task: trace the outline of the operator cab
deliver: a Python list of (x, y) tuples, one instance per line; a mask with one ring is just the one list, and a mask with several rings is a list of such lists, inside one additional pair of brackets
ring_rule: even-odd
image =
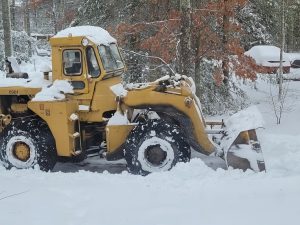
[(66, 79), (70, 81), (74, 88), (75, 93), (89, 93), (89, 86), (95, 81), (106, 79), (123, 74), (125, 69), (125, 65), (119, 51), (116, 40), (105, 30), (99, 27), (89, 26), (81, 26), (77, 27), (72, 27), (61, 31), (50, 40), (52, 48), (53, 62), (53, 80), (58, 79)]

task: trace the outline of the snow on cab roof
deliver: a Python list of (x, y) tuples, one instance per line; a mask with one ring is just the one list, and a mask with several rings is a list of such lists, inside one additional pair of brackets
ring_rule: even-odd
[(101, 45), (99, 44), (104, 44), (106, 45), (113, 42), (116, 42), (116, 39), (115, 39), (104, 29), (100, 27), (92, 26), (76, 26), (78, 27), (73, 27), (67, 28), (57, 33), (53, 38), (68, 37), (71, 35), (74, 37), (79, 36), (85, 36), (90, 39), (90, 40), (96, 44)]

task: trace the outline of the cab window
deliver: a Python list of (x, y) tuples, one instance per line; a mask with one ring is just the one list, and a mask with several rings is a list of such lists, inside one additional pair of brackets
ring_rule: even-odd
[(90, 75), (95, 78), (95, 77), (99, 77), (100, 73), (100, 71), (97, 59), (95, 55), (94, 49), (93, 48), (89, 46), (86, 50), (87, 59), (87, 63), (88, 71), (89, 75)]
[(63, 64), (64, 74), (68, 76), (78, 76), (82, 74), (82, 55), (80, 50), (64, 50), (63, 53)]
[(124, 64), (123, 63), (120, 55), (116, 44), (114, 43), (113, 43), (108, 46), (104, 45), (102, 45), (98, 46), (99, 53), (101, 57), (105, 70), (109, 72), (115, 70), (121, 69), (124, 68)]

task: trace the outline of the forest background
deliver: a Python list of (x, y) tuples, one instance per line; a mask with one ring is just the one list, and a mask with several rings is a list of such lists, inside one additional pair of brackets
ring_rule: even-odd
[[(110, 31), (118, 41), (127, 64), (127, 71), (124, 77), (125, 82), (145, 82), (152, 81), (162, 76), (177, 73), (184, 74), (194, 78), (197, 89), (197, 94), (200, 98), (206, 113), (211, 114), (219, 114), (231, 110), (238, 110), (247, 104), (245, 93), (238, 87), (237, 82), (254, 82), (259, 71), (252, 59), (245, 56), (244, 52), (256, 45), (274, 45), (280, 47), (283, 31), (285, 35), (284, 48), (285, 52), (295, 52), (300, 51), (300, 0), (152, 0), (88, 0), (84, 1), (74, 0), (2, 0), (1, 8), (6, 2), (9, 6), (10, 26), (12, 30), (12, 54), (21, 60), (29, 61), (36, 48), (49, 49), (48, 44), (35, 38), (41, 34), (50, 36), (69, 26), (90, 25), (100, 26)], [(5, 48), (3, 30), (3, 21), (7, 21), (6, 14), (0, 16), (0, 60), (2, 69), (5, 55)], [(285, 19), (283, 30), (281, 20), (284, 13)]]

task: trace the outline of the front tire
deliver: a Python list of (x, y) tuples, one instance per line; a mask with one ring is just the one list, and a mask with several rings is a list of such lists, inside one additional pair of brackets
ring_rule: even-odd
[(170, 124), (162, 120), (151, 120), (144, 124), (140, 124), (132, 131), (127, 140), (125, 146), (125, 158), (127, 162), (128, 171), (134, 174), (146, 175), (150, 173), (170, 170), (174, 166), (179, 162), (188, 162), (190, 159), (191, 153), (189, 145), (186, 143), (184, 135), (180, 131), (179, 127), (174, 124)]
[(8, 169), (13, 168), (22, 169), (26, 169), (35, 167), (35, 165), (39, 165), (40, 170), (45, 171), (52, 170), (56, 162), (57, 158), (54, 138), (53, 137), (48, 127), (44, 122), (39, 119), (31, 119), (17, 120), (13, 121), (0, 135), (0, 159), (5, 167)]

